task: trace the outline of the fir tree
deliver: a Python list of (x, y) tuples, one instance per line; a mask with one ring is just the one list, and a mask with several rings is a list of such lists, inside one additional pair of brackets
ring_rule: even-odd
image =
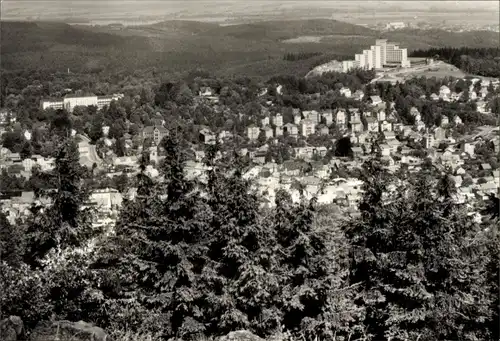
[[(396, 339), (445, 340), (458, 339), (463, 340), (490, 339), (491, 333), (486, 324), (492, 319), (490, 284), (487, 280), (487, 240), (482, 230), (468, 217), (465, 209), (453, 202), (454, 186), (446, 173), (437, 185), (429, 173), (421, 173), (410, 183), (399, 184), (392, 179), (382, 175), (382, 170), (372, 168), (372, 174), (365, 179), (365, 194), (360, 206), (362, 217), (350, 223), (346, 231), (352, 245), (351, 282), (362, 284), (361, 289), (362, 298), (358, 303), (366, 306), (367, 312), (365, 323), (374, 339), (392, 338)], [(392, 193), (389, 188), (395, 189)]]
[(331, 220), (323, 220), (318, 225), (314, 198), (309, 202), (303, 198), (300, 204), (293, 204), (290, 195), (283, 191), (278, 191), (276, 197), (276, 207), (274, 225), (277, 234), (278, 256), (278, 265), (281, 291), (279, 307), (283, 315), (283, 324), (287, 329), (297, 333), (304, 333), (309, 340), (319, 336), (323, 338), (349, 337), (360, 333), (359, 322), (363, 309), (357, 307), (353, 304), (354, 294), (353, 288), (348, 288), (347, 276), (347, 254), (339, 248), (338, 238), (342, 238), (342, 233)]
[(209, 169), (206, 190), (211, 213), (209, 247), (209, 261), (205, 274), (208, 295), (207, 299), (211, 307), (208, 313), (210, 317), (210, 334), (223, 334), (232, 330), (244, 328), (263, 335), (277, 328), (280, 317), (274, 304), (279, 287), (277, 277), (273, 274), (274, 264), (272, 247), (273, 243), (273, 236), (259, 218), (259, 201), (251, 186), (251, 182), (242, 177), (246, 164), (237, 154), (227, 159), (214, 160), (218, 150), (218, 145), (209, 148), (205, 162)]
[(23, 258), (24, 246), (24, 234), (22, 228), (17, 226), (13, 226), (8, 220), (0, 205), (0, 261), (4, 262), (10, 266), (14, 267), (18, 267), (21, 263)]
[(98, 266), (105, 268), (103, 277), (114, 278), (118, 285), (111, 285), (110, 280), (104, 287), (107, 295), (121, 299), (133, 297), (147, 311), (159, 313), (164, 319), (157, 327), (165, 337), (175, 336), (189, 338), (204, 332), (203, 311), (205, 304), (200, 286), (200, 276), (206, 261), (203, 241), (207, 238), (204, 224), (206, 209), (192, 181), (186, 179), (184, 175), (185, 156), (179, 147), (179, 142), (176, 136), (171, 136), (164, 139), (162, 143), (167, 155), (161, 166), (161, 172), (165, 179), (163, 183), (152, 182), (144, 173), (147, 161), (146, 156), (142, 159), (137, 198), (125, 204), (116, 227), (116, 236), (103, 251), (103, 261)]
[(84, 245), (95, 233), (92, 226), (90, 209), (85, 209), (84, 205), (88, 199), (89, 193), (82, 181), (83, 170), (79, 163), (79, 153), (75, 142), (70, 139), (66, 139), (56, 153), (54, 175), (55, 189), (39, 191), (41, 200), (50, 200), (48, 208), (35, 203), (32, 208), (33, 215), (29, 219), (27, 226), (27, 246), (25, 260), (29, 265), (36, 266), (41, 265), (40, 261), (47, 255), (50, 250), (57, 248), (78, 247)]

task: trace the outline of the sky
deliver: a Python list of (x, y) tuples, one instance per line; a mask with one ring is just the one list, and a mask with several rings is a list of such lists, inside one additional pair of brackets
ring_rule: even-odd
[(257, 15), (261, 13), (269, 13), (278, 11), (285, 16), (300, 11), (320, 12), (324, 10), (344, 12), (370, 12), (399, 11), (403, 12), (420, 11), (437, 11), (441, 12), (454, 11), (469, 11), (489, 13), (499, 13), (499, 0), (489, 1), (401, 1), (397, 0), (387, 1), (377, 1), (359, 0), (355, 1), (313, 0), (280, 1), (276, 0), (174, 0), (1, 0), (1, 18), (5, 20), (24, 20), (28, 18), (45, 20), (62, 19), (84, 19), (98, 20), (118, 18), (123, 19), (149, 16), (170, 18), (177, 17), (202, 16), (222, 16)]

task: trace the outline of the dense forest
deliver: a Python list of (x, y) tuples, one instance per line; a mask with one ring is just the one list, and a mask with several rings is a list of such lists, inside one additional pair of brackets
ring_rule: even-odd
[(411, 53), (411, 56), (416, 57), (427, 57), (439, 59), (451, 64), (470, 74), (478, 75), (488, 77), (500, 77), (500, 48), (471, 48), (467, 47), (457, 48), (445, 47), (447, 48), (433, 48), (425, 50), (416, 50)]

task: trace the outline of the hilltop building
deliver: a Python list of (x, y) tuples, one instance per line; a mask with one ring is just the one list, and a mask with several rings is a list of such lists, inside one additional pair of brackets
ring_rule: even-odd
[(342, 65), (343, 67), (343, 71), (346, 72), (354, 68), (373, 69), (381, 69), (386, 65), (391, 66), (410, 67), (410, 62), (408, 58), (407, 49), (399, 47), (399, 44), (387, 41), (387, 39), (377, 39), (374, 46), (373, 44), (369, 50), (364, 50), (360, 53), (355, 55), (355, 59), (353, 60), (343, 61)]

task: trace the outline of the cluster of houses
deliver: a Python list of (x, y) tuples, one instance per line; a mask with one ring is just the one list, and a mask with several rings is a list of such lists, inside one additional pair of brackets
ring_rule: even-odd
[[(491, 113), (490, 109), (487, 106), (485, 100), (489, 93), (488, 89), (491, 85), (495, 89), (497, 89), (499, 85), (499, 81), (481, 80), (481, 87), (477, 92), (476, 89), (475, 84), (480, 81), (478, 78), (474, 78), (470, 81), (473, 83), (469, 86), (468, 93), (468, 101), (475, 101), (477, 106), (477, 111), (480, 113)], [(433, 93), (430, 95), (430, 99), (434, 101), (442, 100), (446, 102), (455, 102), (461, 100), (465, 94), (463, 91), (458, 93), (451, 91), (449, 87), (445, 85), (440, 87), (439, 94)]]
[[(419, 171), (424, 161), (408, 144), (415, 143), (420, 144), (434, 164), (449, 167), (453, 170), (456, 184), (459, 189), (459, 201), (485, 197), (489, 193), (495, 193), (499, 185), (499, 171), (486, 164), (479, 165), (488, 175), (464, 184), (465, 163), (476, 158), (475, 146), (482, 141), (457, 141), (451, 137), (450, 122), (456, 126), (463, 124), (459, 116), (449, 118), (444, 115), (440, 126), (426, 127), (417, 108), (411, 108), (410, 113), (414, 119), (414, 125), (404, 125), (399, 121), (394, 102), (388, 105), (378, 96), (369, 96), (370, 109), (362, 111), (357, 108), (340, 108), (333, 110), (307, 110), (293, 109), (291, 121), (286, 123), (281, 113), (270, 114), (269, 110), (264, 110), (257, 123), (245, 128), (245, 137), (250, 141), (263, 140), (259, 147), (239, 150), (242, 155), (248, 155), (254, 164), (244, 176), (255, 179), (255, 184), (260, 192), (269, 201), (265, 204), (272, 207), (277, 189), (287, 189), (295, 200), (300, 200), (300, 192), (309, 197), (316, 196), (320, 204), (336, 204), (340, 210), (354, 211), (362, 194), (360, 181), (353, 176), (343, 178), (332, 176), (338, 168), (353, 171), (360, 168), (363, 162), (377, 153), (393, 173), (404, 166), (411, 172)], [(293, 153), (296, 159), (279, 164), (266, 158), (270, 146), (280, 136), (302, 137), (307, 138), (313, 135), (332, 136), (333, 126), (341, 136), (350, 137), (354, 159), (336, 158), (328, 163), (314, 161), (327, 155), (326, 146), (307, 146), (294, 148)], [(0, 148), (0, 168), (6, 168), (12, 174), (29, 178), (34, 166), (39, 166), (42, 171), (52, 170), (55, 160), (37, 155), (24, 159), (17, 153)], [(98, 224), (106, 224), (121, 206), (122, 195), (113, 189), (104, 189), (93, 192), (88, 205), (98, 207)], [(138, 136), (124, 135), (126, 148), (133, 146), (135, 137), (141, 141), (149, 139), (153, 142), (149, 151), (151, 160), (158, 162), (161, 158), (157, 147), (162, 139), (169, 134), (164, 121), (160, 118), (152, 120), (153, 124), (142, 129)], [(21, 192), (14, 195), (0, 196), (0, 202), (11, 218), (25, 211), (34, 200), (33, 193)], [(100, 167), (103, 163), (89, 139), (82, 135), (77, 135), (81, 164), (91, 168), (95, 164)], [(137, 171), (138, 155), (119, 157), (113, 156), (108, 176), (122, 174), (117, 168)], [(202, 162), (204, 152), (194, 149), (194, 158), (185, 165), (188, 177), (203, 178), (205, 169)], [(224, 142), (232, 138), (233, 134), (226, 130), (216, 134), (206, 127), (199, 129), (199, 141), (203, 144), (212, 144), (216, 141)], [(488, 113), (484, 100), (488, 94), (489, 81), (482, 81), (482, 88), (477, 93), (473, 84), (469, 90), (469, 99), (476, 101), (479, 112)], [(439, 93), (430, 95), (431, 100), (458, 101), (464, 94), (451, 92), (447, 86), (441, 86)], [(218, 106), (218, 97), (210, 87), (202, 87), (197, 98)], [(342, 87), (339, 92), (346, 97), (361, 100), (366, 95), (360, 90), (353, 92), (348, 88)], [(154, 166), (149, 166), (147, 171), (150, 176), (155, 177), (159, 175)], [(498, 135), (495, 139), (495, 153), (499, 151)], [(437, 149), (444, 141), (449, 146), (443, 150)], [(113, 141), (105, 138), (105, 144), (111, 146)], [(104, 127), (103, 132), (106, 137), (110, 127)], [(276, 91), (281, 94), (283, 87), (277, 86)], [(268, 89), (261, 89), (260, 96), (264, 95)], [(4, 116), (11, 120), (11, 114)]]

